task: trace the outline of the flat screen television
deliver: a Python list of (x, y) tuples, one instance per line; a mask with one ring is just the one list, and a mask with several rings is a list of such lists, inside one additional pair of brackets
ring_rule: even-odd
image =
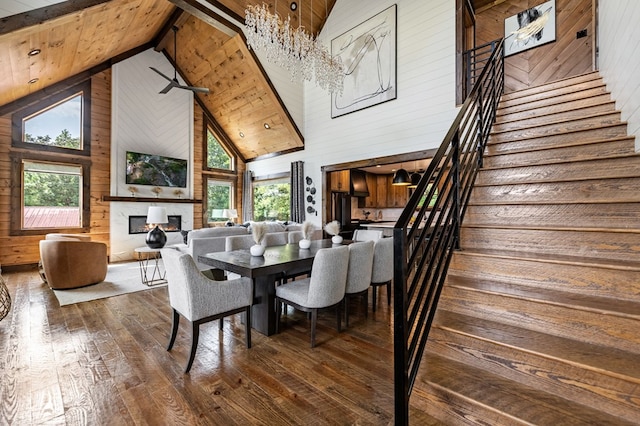
[(126, 184), (143, 185), (186, 188), (188, 163), (187, 160), (173, 158), (157, 155), (126, 151)]

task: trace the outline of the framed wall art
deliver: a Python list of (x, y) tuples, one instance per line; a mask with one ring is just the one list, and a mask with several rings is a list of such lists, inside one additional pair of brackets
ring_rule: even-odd
[(505, 57), (551, 42), (555, 41), (556, 37), (556, 11), (555, 0), (551, 0), (529, 9), (525, 10), (505, 19), (505, 27), (504, 38), (505, 36), (504, 53)]
[(332, 40), (331, 45), (331, 53), (333, 57), (340, 57), (345, 69), (343, 93), (332, 93), (331, 98), (332, 102), (331, 117), (334, 118), (394, 99), (397, 95), (396, 78), (396, 26), (397, 6), (395, 4)]

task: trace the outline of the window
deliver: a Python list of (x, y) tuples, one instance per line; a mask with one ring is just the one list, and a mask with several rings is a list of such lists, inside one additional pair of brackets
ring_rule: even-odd
[(221, 144), (215, 136), (210, 127), (207, 127), (206, 133), (207, 143), (206, 148), (207, 164), (207, 168), (212, 169), (235, 170), (233, 158)]
[(218, 180), (211, 178), (207, 180), (207, 222), (214, 222), (227, 221), (227, 218), (223, 216), (223, 210), (225, 209), (234, 208), (234, 187), (232, 182)]
[(12, 196), (11, 235), (36, 235), (54, 231), (75, 230), (89, 232), (89, 199), (90, 140), (89, 109), (90, 84), (87, 82), (44, 99), (13, 114), (12, 119), (12, 148), (10, 153), (12, 162)]
[(290, 219), (290, 197), (291, 191), (289, 174), (286, 173), (287, 176), (273, 179), (256, 180), (254, 183), (254, 212), (253, 216), (255, 221), (274, 220), (278, 220), (285, 221)]

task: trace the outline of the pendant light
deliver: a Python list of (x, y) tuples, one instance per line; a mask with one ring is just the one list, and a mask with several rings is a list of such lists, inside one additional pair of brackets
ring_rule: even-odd
[(413, 189), (417, 188), (417, 186), (421, 178), (421, 174), (418, 172), (417, 165), (417, 161), (414, 166), (415, 166), (414, 171), (410, 176), (410, 185), (407, 187)]
[(408, 173), (403, 167), (401, 164), (401, 168), (396, 171), (393, 178), (392, 183), (392, 185), (406, 186), (410, 185), (410, 178)]

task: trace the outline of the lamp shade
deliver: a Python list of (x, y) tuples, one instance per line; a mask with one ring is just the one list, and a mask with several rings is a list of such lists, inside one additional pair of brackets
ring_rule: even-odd
[(151, 206), (148, 209), (146, 224), (161, 224), (168, 223), (168, 218), (167, 213), (165, 207)]
[(407, 187), (412, 188), (416, 188), (421, 178), (421, 174), (416, 171), (410, 175), (410, 185)]
[(406, 186), (410, 185), (411, 181), (408, 173), (405, 169), (401, 168), (395, 172), (392, 182), (392, 185), (401, 185)]
[(237, 209), (224, 209), (223, 212), (223, 217), (229, 218), (230, 219), (234, 219), (238, 217), (238, 214)]

